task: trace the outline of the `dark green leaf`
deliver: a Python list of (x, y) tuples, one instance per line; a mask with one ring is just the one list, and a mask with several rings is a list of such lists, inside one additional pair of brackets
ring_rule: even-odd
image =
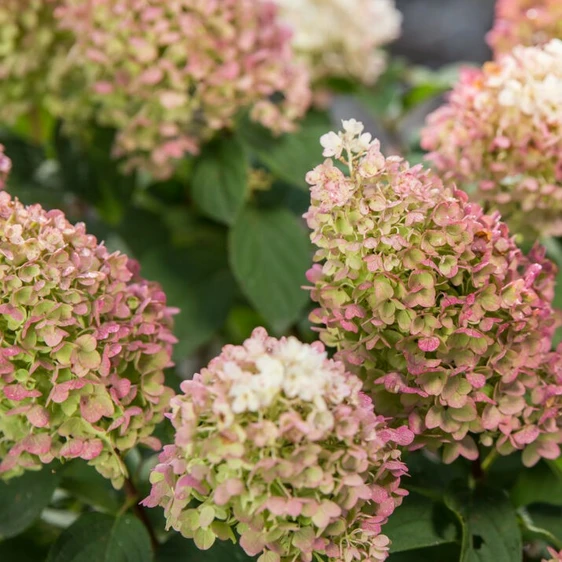
[(445, 499), (447, 505), (457, 516), (462, 525), (463, 535), (461, 551), (461, 562), (520, 562), (522, 558), (522, 540), (516, 513), (507, 495), (504, 491), (493, 488), (479, 488), (473, 491), (467, 488), (461, 483), (456, 485), (452, 485)]
[(149, 535), (139, 520), (129, 514), (115, 518), (108, 515), (97, 513), (89, 513), (82, 516), (60, 536), (51, 549), (46, 562), (150, 562), (154, 560)]
[(510, 494), (513, 502), (515, 506), (525, 506), (534, 503), (547, 503), (562, 506), (562, 480), (545, 462), (541, 462), (535, 466), (520, 473), (517, 481)]
[(450, 483), (454, 480), (463, 480), (467, 479), (470, 473), (470, 463), (462, 458), (449, 465), (444, 465), (437, 456), (430, 454), (423, 450), (408, 453), (406, 457), (406, 462), (408, 466), (410, 477), (404, 481), (404, 485), (410, 490), (417, 490), (422, 489), (427, 490), (430, 495), (436, 499), (441, 499)]
[(536, 504), (526, 509), (534, 525), (535, 526), (544, 529), (556, 537), (560, 541), (562, 541), (562, 508), (549, 505), (538, 505)]
[[(558, 550), (562, 549), (562, 542), (553, 531), (543, 526), (533, 518), (533, 516), (526, 508), (520, 508), (518, 511), (519, 521), (522, 532), (523, 540), (526, 543), (534, 541), (540, 541), (552, 546)], [(558, 514), (558, 519), (560, 520), (560, 514)], [(560, 526), (560, 521), (558, 525)]]
[(327, 115), (318, 113), (310, 113), (300, 124), (300, 128), (295, 132), (278, 137), (274, 137), (269, 131), (255, 124), (245, 123), (241, 128), (244, 142), (254, 151), (262, 162), (279, 178), (303, 189), (308, 190), (308, 185), (305, 180), (305, 175), (323, 160), (322, 149), (319, 142), (320, 137), (331, 130), (331, 125)]
[(230, 136), (220, 138), (208, 144), (203, 150), (195, 165), (192, 180), (192, 195), (194, 201), (205, 215), (220, 222), (230, 225), (234, 222), (244, 203), (247, 185), (247, 175), (248, 165), (243, 146), (237, 137)]
[(167, 295), (168, 303), (179, 308), (180, 312), (175, 318), (174, 333), (180, 341), (175, 347), (175, 353), (178, 358), (187, 356), (200, 346), (208, 341), (225, 322), (236, 290), (236, 284), (228, 268), (228, 263), (224, 247), (209, 244), (193, 248), (175, 249), (167, 246), (155, 248), (141, 257), (142, 275), (149, 279), (159, 281)]
[(45, 559), (46, 553), (42, 548), (35, 544), (27, 538), (18, 537), (0, 543), (0, 559), (3, 562), (38, 562)]
[(174, 536), (158, 549), (156, 557), (156, 562), (250, 562), (257, 559), (257, 557), (250, 557), (242, 550), (240, 546), (229, 541), (224, 541), (216, 540), (212, 547), (208, 550), (202, 551), (197, 548), (192, 540), (186, 539), (176, 533)]
[(231, 231), (229, 245), (231, 267), (244, 293), (274, 331), (283, 331), (296, 321), (307, 301), (307, 293), (300, 287), (306, 282), (305, 273), (310, 263), (310, 256), (308, 236), (294, 215), (285, 210), (260, 210), (247, 207), (241, 214)]
[(459, 558), (459, 546), (455, 544), (447, 544), (434, 547), (413, 550), (409, 551), (394, 553), (388, 558), (388, 562), (458, 562)]
[(392, 541), (391, 552), (397, 552), (416, 549), (448, 543), (455, 541), (457, 533), (456, 525), (451, 513), (441, 504), (434, 502), (415, 493), (411, 493), (404, 501), (402, 505), (395, 511), (384, 528), (384, 532)]
[(225, 328), (228, 341), (233, 344), (238, 345), (251, 336), (252, 331), (258, 326), (263, 325), (263, 319), (250, 306), (236, 306), (231, 309), (225, 324)]
[(114, 138), (114, 131), (109, 129), (93, 127), (88, 130), (89, 136), (87, 143), (81, 139), (66, 137), (60, 125), (55, 131), (54, 142), (63, 185), (65, 190), (75, 194), (82, 199), (94, 205), (102, 217), (111, 224), (115, 224), (121, 220), (135, 188), (136, 179), (134, 174), (124, 175), (120, 172), (119, 163), (111, 155)]
[(68, 492), (81, 501), (89, 505), (108, 512), (117, 512), (122, 502), (120, 495), (113, 487), (109, 481), (101, 476), (95, 469), (81, 460), (74, 460), (64, 465), (61, 472), (62, 476), (60, 487)]
[[(126, 244), (130, 249), (136, 259), (141, 260), (142, 255), (154, 248), (167, 245), (169, 242), (168, 230), (157, 213), (141, 209), (130, 207), (124, 217), (119, 227), (119, 232)], [(146, 225), (150, 225), (149, 229)], [(140, 273), (144, 276), (144, 272)]]
[(38, 472), (27, 472), (22, 476), (5, 481), (0, 481), (0, 537), (10, 538), (18, 535), (33, 523), (40, 515), (44, 508), (48, 505), (59, 482), (59, 473), (52, 467), (48, 466)]

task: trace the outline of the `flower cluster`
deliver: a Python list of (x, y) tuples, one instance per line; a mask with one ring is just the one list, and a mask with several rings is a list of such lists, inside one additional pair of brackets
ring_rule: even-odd
[(290, 43), (290, 31), (278, 22), (276, 7), (272, 2), (249, 0), (179, 0), (158, 5), (137, 0), (101, 0), (94, 2), (68, 0), (55, 11), (61, 27), (75, 33), (75, 43), (69, 57), (70, 73), (69, 81), (77, 86), (82, 82), (83, 96), (77, 94), (74, 87), (69, 99), (61, 98), (60, 112), (71, 124), (95, 117), (100, 124), (118, 129), (114, 154), (128, 160), (128, 167), (143, 167), (160, 177), (170, 176), (175, 161), (186, 153), (196, 153), (201, 142), (217, 130), (230, 127), (237, 112), (248, 107), (253, 118), (277, 133), (293, 130), (297, 119), (305, 113), (311, 99), (306, 70), (294, 63)]
[[(555, 322), (552, 306), (555, 267), (537, 246), (527, 258), (520, 252), (497, 214), (487, 215), (461, 191), (446, 186), (430, 172), (419, 166), (411, 167), (399, 157), (385, 158), (359, 122), (344, 121), (344, 131), (323, 136), (324, 156), (337, 158), (350, 169), (346, 176), (330, 157), (306, 176), (312, 187), (312, 204), (306, 216), (316, 249), (315, 264), (308, 274), (313, 298), (321, 306), (311, 314), (312, 321), (323, 325), (319, 330), (324, 343), (338, 348), (338, 357), (361, 374), (380, 414), (392, 417), (394, 428), (407, 423), (417, 436), (414, 446), (443, 447), (444, 460), (450, 462), (460, 455), (473, 459), (479, 455), (475, 437), (485, 446), (493, 446), (502, 454), (534, 447), (525, 458), (532, 465), (536, 455), (550, 457), (562, 438), (554, 421), (542, 417), (537, 407), (546, 396), (540, 395), (547, 379), (535, 375), (549, 349)], [(548, 381), (553, 393), (562, 393), (562, 381)], [(554, 443), (543, 447), (532, 443), (554, 439)]]
[(4, 188), (9, 174), (11, 170), (12, 164), (10, 159), (5, 155), (4, 150), (4, 146), (0, 144), (0, 190)]
[(0, 120), (4, 123), (13, 123), (23, 114), (44, 105), (50, 91), (53, 68), (62, 66), (65, 56), (65, 48), (64, 34), (57, 30), (53, 15), (53, 10), (60, 0), (0, 0), (0, 79), (2, 86), (0, 90)]
[(174, 311), (166, 307), (164, 295), (159, 286), (139, 278), (137, 264), (119, 253), (111, 253), (92, 236), (85, 233), (84, 224), (71, 225), (60, 211), (45, 211), (38, 205), (26, 207), (5, 192), (0, 192), (0, 457), (0, 473), (4, 478), (18, 475), (28, 469), (37, 469), (55, 459), (83, 458), (119, 487), (126, 472), (119, 455), (140, 443), (159, 449), (159, 441), (151, 436), (156, 424), (162, 420), (172, 394), (164, 385), (163, 369), (171, 364), (171, 347), (175, 340), (171, 332), (171, 316)]
[(487, 40), (496, 55), (510, 52), (516, 45), (541, 45), (554, 38), (562, 39), (562, 3), (558, 0), (496, 0), (496, 16), (492, 30), (488, 33)]
[(560, 139), (562, 132), (562, 41), (554, 40), (543, 47), (518, 47), (495, 63), (487, 63), (482, 70), (466, 69), (450, 96), (449, 102), (429, 116), (426, 128), (422, 132), (422, 147), (433, 152), (428, 157), (447, 178), (452, 177), (465, 184), (476, 184), (476, 198), (499, 210), (511, 229), (528, 237), (562, 235), (562, 146)]
[(247, 554), (268, 553), (262, 560), (311, 561), (314, 553), (342, 562), (357, 559), (381, 561), (387, 558), (389, 541), (380, 529), (406, 492), (399, 488), (400, 478), (406, 470), (396, 445), (408, 445), (414, 436), (405, 428), (395, 430), (387, 428), (383, 418), (373, 413), (371, 400), (360, 392), (361, 384), (358, 378), (346, 372), (342, 364), (328, 359), (321, 344), (305, 345), (293, 338), (273, 339), (260, 327), (242, 346), (228, 346), (195, 378), (182, 384), (183, 395), (172, 399), (172, 422), (176, 429), (175, 445), (165, 447), (158, 465), (151, 474), (152, 492), (144, 503), (151, 508), (159, 504), (164, 508), (168, 524), (187, 537), (193, 537), (199, 548), (209, 548), (217, 537), (222, 540), (235, 539), (233, 527), (240, 536), (240, 543)]
[(394, 5), (394, 0), (316, 0), (276, 0), (283, 18), (294, 29), (293, 44), (296, 53), (307, 66), (315, 83), (330, 78), (351, 78), (371, 85), (385, 68), (386, 58), (380, 47), (400, 36), (401, 15)]

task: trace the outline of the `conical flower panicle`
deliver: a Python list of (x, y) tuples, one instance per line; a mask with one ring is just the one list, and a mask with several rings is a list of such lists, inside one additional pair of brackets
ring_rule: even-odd
[(497, 0), (495, 8), (495, 19), (493, 27), (487, 36), (487, 42), (493, 50), (496, 57), (509, 52), (518, 45), (528, 46), (541, 45), (554, 38), (562, 39), (562, 4), (557, 0)]
[(544, 257), (544, 250), (536, 246), (527, 257), (518, 249), (497, 214), (487, 215), (462, 192), (445, 185), (435, 175), (419, 166), (411, 167), (399, 157), (385, 158), (359, 122), (344, 121), (344, 132), (326, 134), (321, 140), (327, 160), (307, 175), (313, 201), (306, 216), (316, 248), (315, 261), (319, 262), (308, 272), (313, 298), (320, 306), (312, 315), (324, 344), (338, 348), (337, 357), (360, 374), (379, 414), (391, 417), (394, 428), (406, 425), (416, 434), (415, 446), (443, 447), (445, 461), (453, 461), (459, 454), (472, 459), (478, 456), (477, 443), (496, 448), (502, 454), (534, 447), (524, 458), (531, 465), (542, 455), (551, 459), (561, 440), (557, 423), (540, 416), (541, 392), (552, 384), (562, 392), (562, 381), (536, 375), (548, 351), (556, 320), (551, 307), (556, 267)]
[(472, 193), (473, 199), (494, 210), (499, 210), (514, 234), (521, 234), (533, 240), (541, 236), (562, 236), (562, 106), (562, 41), (554, 40), (543, 47), (516, 47), (511, 54), (501, 56), (497, 62), (486, 63), (482, 69), (465, 69), (448, 102), (429, 116), (422, 134), (422, 147), (430, 151), (429, 159), (447, 179), (452, 178)]
[(293, 338), (273, 339), (261, 327), (241, 346), (229, 346), (192, 380), (182, 383), (183, 394), (173, 399), (171, 420), (176, 430), (175, 444), (165, 447), (151, 476), (152, 492), (144, 502), (148, 507), (163, 506), (169, 526), (195, 541), (199, 548), (209, 548), (215, 540), (235, 539), (234, 531), (239, 534), (241, 547), (251, 556), (263, 553), (262, 561), (311, 561), (314, 553), (335, 561), (365, 560), (382, 561), (388, 556), (389, 540), (380, 530), (406, 492), (398, 486), (406, 470), (397, 447), (411, 443), (413, 436), (407, 428), (388, 429), (383, 418), (373, 413), (371, 400), (361, 392), (361, 381), (347, 372), (342, 364), (328, 359), (321, 344), (305, 345)]
[(297, 56), (306, 66), (313, 80), (317, 85), (330, 78), (349, 78), (367, 84), (373, 84), (386, 67), (386, 55), (380, 47), (399, 37), (402, 17), (400, 12), (395, 8), (394, 0), (354, 0), (354, 2), (342, 2), (338, 0), (276, 0), (280, 11), (280, 16), (293, 30), (292, 44)]
[[(236, 116), (241, 110), (250, 109), (251, 117), (276, 133), (292, 131), (309, 106), (311, 98), (306, 70), (294, 63), (290, 42), (290, 31), (278, 21), (276, 6), (270, 1), (240, 0), (178, 0), (157, 5), (135, 0), (102, 0), (94, 2), (79, 0), (64, 0), (56, 11), (59, 27), (74, 34), (74, 44), (69, 55), (69, 82), (82, 85), (83, 95), (72, 90), (66, 99), (61, 91), (59, 113), (69, 123), (79, 126), (93, 117), (102, 125), (118, 129), (114, 154), (127, 159), (129, 168), (142, 167), (158, 177), (167, 177), (173, 172), (175, 161), (187, 153), (198, 153), (200, 144), (219, 130), (232, 127)], [(272, 99), (280, 94), (282, 99), (277, 103)]]
[(0, 475), (5, 478), (19, 475), (26, 470), (35, 470), (55, 459), (65, 460), (79, 458), (86, 460), (119, 488), (127, 471), (121, 460), (121, 455), (139, 443), (158, 449), (161, 443), (151, 435), (157, 423), (163, 420), (172, 392), (164, 383), (163, 369), (171, 365), (172, 344), (176, 341), (171, 331), (173, 310), (166, 306), (166, 299), (159, 285), (143, 280), (138, 274), (138, 265), (123, 254), (111, 253), (86, 232), (83, 224), (71, 225), (60, 211), (45, 211), (38, 205), (26, 207), (4, 191), (0, 193), (0, 422)]

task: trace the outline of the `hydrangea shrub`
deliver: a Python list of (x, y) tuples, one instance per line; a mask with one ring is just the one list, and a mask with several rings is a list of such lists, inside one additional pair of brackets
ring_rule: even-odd
[(138, 265), (122, 254), (110, 252), (92, 236), (87, 234), (83, 224), (71, 225), (60, 211), (45, 211), (39, 205), (25, 206), (5, 192), (0, 192), (0, 282), (2, 286), (0, 306), (1, 340), (0, 359), (0, 474), (4, 479), (19, 475), (26, 470), (36, 470), (53, 460), (84, 459), (118, 487), (122, 485), (126, 471), (121, 455), (140, 443), (158, 450), (160, 443), (152, 434), (157, 423), (162, 421), (172, 393), (164, 384), (163, 369), (171, 365), (171, 349), (175, 339), (171, 331), (173, 310), (167, 307), (165, 296), (157, 284), (146, 281), (139, 276)]
[(69, 45), (67, 34), (57, 28), (54, 18), (54, 9), (62, 0), (0, 0), (0, 79), (2, 86), (0, 90), (0, 118), (3, 123), (14, 123), (21, 115), (48, 104), (54, 87), (53, 79), (63, 65)]
[(276, 0), (282, 17), (294, 30), (292, 41), (296, 54), (306, 65), (314, 81), (318, 83), (330, 78), (351, 78), (366, 84), (373, 84), (386, 66), (386, 57), (381, 47), (400, 36), (401, 14), (395, 7), (394, 0), (354, 0), (351, 4), (343, 0)]
[(152, 493), (144, 502), (149, 507), (160, 505), (164, 508), (168, 524), (203, 548), (209, 548), (216, 538), (235, 540), (234, 529), (240, 536), (240, 544), (248, 555), (262, 554), (261, 560), (310, 560), (320, 554), (330, 560), (386, 560), (390, 541), (380, 530), (406, 493), (400, 486), (400, 478), (407, 471), (396, 446), (409, 444), (413, 436), (407, 428), (389, 429), (382, 417), (373, 413), (371, 400), (361, 392), (361, 382), (338, 362), (329, 360), (321, 344), (306, 345), (291, 337), (278, 340), (268, 336), (264, 329), (257, 329), (242, 346), (227, 345), (220, 355), (191, 380), (182, 383), (183, 394), (173, 399), (171, 419), (176, 431), (175, 443), (165, 447), (158, 465), (151, 475)]
[[(421, 562), (561, 562), (560, 517), (562, 513), (562, 324), (560, 274), (550, 258), (562, 265), (560, 133), (562, 98), (560, 8), (553, 0), (498, 0), (495, 26), (489, 36), (495, 61), (464, 73), (445, 105), (430, 118), (421, 139), (437, 172), (407, 164), (424, 159), (412, 123), (451, 84), (452, 68), (431, 70), (386, 56), (382, 47), (398, 34), (401, 17), (392, 0), (0, 0), (0, 560), (141, 562), (190, 560), (219, 562)], [(383, 147), (353, 118), (343, 122), (343, 131), (328, 133), (334, 115), (358, 104), (370, 113)], [(320, 166), (318, 138), (326, 159)]]
[[(544, 251), (536, 246), (527, 257), (518, 249), (498, 214), (486, 215), (478, 204), (469, 202), (465, 193), (443, 184), (439, 178), (419, 165), (411, 167), (399, 157), (385, 158), (359, 122), (343, 121), (344, 132), (326, 134), (322, 139), (326, 160), (307, 175), (313, 201), (306, 216), (317, 251), (314, 258), (317, 263), (308, 273), (313, 298), (320, 306), (311, 315), (325, 344), (337, 348), (338, 356), (360, 373), (379, 413), (392, 417), (395, 428), (405, 424), (416, 434), (415, 447), (443, 448), (443, 460), (451, 462), (460, 455), (473, 460), (479, 456), (478, 443), (504, 454), (524, 449), (524, 461), (531, 466), (542, 456), (555, 459), (560, 451), (559, 406), (544, 416), (541, 407), (562, 391), (559, 374), (536, 375), (549, 349), (555, 322), (552, 306), (555, 266), (545, 258)], [(336, 164), (337, 160), (349, 171), (346, 175)]]
[(554, 38), (562, 39), (562, 4), (557, 0), (496, 0), (494, 27), (487, 35), (487, 40), (496, 56), (509, 52), (515, 47), (521, 45), (526, 46), (541, 45)]
[(431, 114), (422, 133), (422, 147), (430, 151), (429, 159), (446, 178), (453, 178), (463, 186), (475, 186), (474, 198), (499, 211), (514, 233), (521, 233), (529, 237), (562, 235), (562, 146), (559, 140), (562, 129), (562, 105), (559, 100), (562, 89), (562, 40), (553, 40), (543, 47), (516, 47), (511, 54), (503, 56), (496, 62), (486, 63), (482, 69), (466, 69), (449, 97), (448, 103)]
[[(197, 153), (201, 142), (218, 130), (231, 128), (239, 110), (250, 109), (252, 118), (278, 133), (295, 130), (297, 119), (303, 116), (310, 102), (307, 71), (293, 61), (289, 30), (278, 22), (276, 6), (271, 2), (248, 0), (185, 0), (159, 5), (131, 0), (108, 0), (87, 3), (77, 0), (66, 0), (55, 10), (59, 26), (74, 33), (74, 44), (69, 54), (70, 80), (77, 83), (67, 98), (61, 94), (59, 112), (68, 122), (80, 124), (87, 118), (95, 118), (100, 124), (118, 129), (115, 147), (116, 155), (127, 159), (129, 167), (144, 167), (158, 177), (170, 177), (175, 162), (187, 153)], [(282, 95), (280, 103), (273, 101), (273, 95)]]

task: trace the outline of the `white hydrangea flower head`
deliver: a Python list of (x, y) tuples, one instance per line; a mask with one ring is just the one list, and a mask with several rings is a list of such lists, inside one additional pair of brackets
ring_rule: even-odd
[(319, 81), (332, 77), (356, 79), (366, 84), (373, 84), (385, 68), (386, 58), (380, 47), (399, 37), (402, 18), (401, 14), (396, 8), (393, 0), (276, 0), (285, 22), (293, 28), (293, 47), (298, 55), (306, 64), (314, 80)]

